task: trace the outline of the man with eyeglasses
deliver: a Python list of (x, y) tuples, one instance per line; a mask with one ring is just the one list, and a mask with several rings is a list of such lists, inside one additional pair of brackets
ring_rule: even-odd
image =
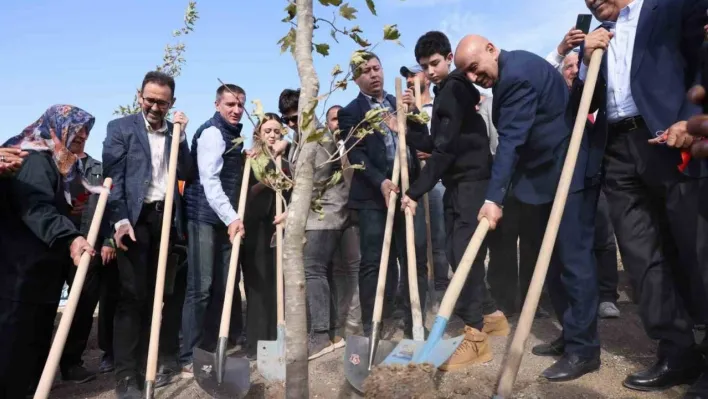
[[(103, 150), (104, 175), (113, 179), (113, 188), (110, 196), (107, 216), (115, 229), (114, 239), (118, 248), (117, 259), (121, 295), (116, 309), (114, 328), (114, 345), (116, 392), (118, 399), (142, 398), (140, 391), (146, 362), (150, 323), (166, 193), (170, 189), (177, 193), (177, 183), (169, 187), (167, 183), (169, 156), (177, 156), (177, 179), (189, 182), (193, 177), (193, 162), (186, 139), (185, 130), (188, 120), (183, 112), (174, 112), (173, 121), (182, 125), (178, 154), (169, 154), (173, 123), (165, 119), (175, 102), (173, 78), (165, 73), (152, 71), (145, 76), (137, 97), (142, 112), (109, 122)], [(164, 361), (176, 355), (172, 339), (167, 339), (166, 335), (179, 329), (170, 316), (164, 320), (161, 332), (160, 360), (162, 364), (155, 382), (155, 388), (169, 384), (179, 370), (176, 357), (169, 364)], [(174, 215), (172, 237), (184, 237), (180, 196), (175, 195)], [(166, 308), (170, 298), (168, 294), (165, 298)], [(166, 293), (172, 292), (170, 287), (166, 287)]]

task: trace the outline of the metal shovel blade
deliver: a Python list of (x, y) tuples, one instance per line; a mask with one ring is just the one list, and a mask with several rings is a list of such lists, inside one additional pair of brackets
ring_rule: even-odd
[[(369, 363), (370, 339), (366, 337), (350, 335), (347, 339), (344, 357), (344, 372), (348, 382), (358, 392), (363, 393), (363, 382), (370, 375)], [(396, 346), (395, 342), (383, 340), (379, 340), (375, 353), (373, 365), (381, 363), (391, 352)]]
[(282, 324), (277, 327), (277, 341), (258, 341), (257, 354), (257, 366), (260, 373), (267, 381), (274, 382), (285, 382), (286, 369), (285, 336), (285, 328)]
[(202, 389), (211, 396), (217, 399), (235, 398), (238, 399), (244, 398), (250, 389), (250, 364), (248, 360), (244, 358), (232, 357), (224, 357), (221, 367), (223, 375), (219, 376), (217, 370), (220, 368), (219, 363), (219, 352), (215, 353), (208, 352), (196, 347), (193, 352), (194, 368), (194, 375), (197, 382)]
[[(404, 365), (411, 363), (419, 354), (424, 349), (425, 341), (416, 341), (407, 339), (401, 341), (398, 345), (386, 358), (382, 364), (393, 365), (395, 364)], [(464, 339), (464, 335), (454, 338), (441, 340), (435, 345), (433, 350), (429, 353), (421, 363), (429, 363), (433, 365), (437, 368), (447, 361), (459, 346)]]

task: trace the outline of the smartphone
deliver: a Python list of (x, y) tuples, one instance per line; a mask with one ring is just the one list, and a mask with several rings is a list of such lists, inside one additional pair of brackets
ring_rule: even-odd
[(590, 14), (579, 14), (574, 28), (583, 31), (583, 33), (587, 34), (589, 33), (590, 27), (592, 20), (592, 15)]

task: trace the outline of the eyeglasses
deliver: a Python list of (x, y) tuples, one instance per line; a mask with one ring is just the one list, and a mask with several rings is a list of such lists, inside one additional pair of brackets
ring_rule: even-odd
[(167, 108), (171, 105), (170, 101), (161, 100), (143, 96), (142, 98), (145, 105), (149, 107), (151, 107), (156, 104), (158, 107), (163, 109)]
[(287, 125), (291, 123), (295, 124), (298, 120), (298, 116), (297, 115), (294, 115), (290, 116), (281, 116), (281, 122), (286, 125)]

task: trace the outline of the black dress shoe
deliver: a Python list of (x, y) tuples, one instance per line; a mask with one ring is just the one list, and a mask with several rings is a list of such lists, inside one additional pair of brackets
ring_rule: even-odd
[(532, 348), (532, 354), (539, 356), (561, 356), (564, 354), (565, 344), (562, 336), (549, 343), (537, 345)]
[(181, 373), (181, 370), (173, 367), (160, 366), (156, 375), (154, 386), (156, 388), (160, 388), (168, 385), (176, 381), (178, 377)]
[(61, 370), (62, 380), (66, 382), (77, 384), (82, 384), (90, 381), (96, 378), (96, 374), (89, 372), (86, 368), (81, 365), (74, 365)]
[(541, 376), (552, 382), (558, 382), (574, 380), (588, 373), (593, 372), (598, 370), (601, 364), (599, 356), (590, 358), (583, 358), (573, 353), (565, 353), (557, 362), (542, 372)]
[(670, 366), (667, 357), (661, 357), (653, 366), (648, 369), (637, 372), (626, 377), (623, 383), (624, 386), (631, 389), (642, 391), (660, 391), (665, 390), (677, 385), (692, 383), (701, 373), (701, 367), (699, 358), (689, 359), (680, 366)]
[(114, 367), (114, 360), (112, 356), (104, 354), (101, 359), (101, 361), (99, 367), (99, 373), (103, 374), (113, 372), (115, 368)]
[(683, 397), (683, 399), (708, 399), (708, 371), (705, 371), (698, 379), (688, 390)]
[(133, 377), (125, 377), (117, 383), (116, 390), (115, 388), (117, 399), (142, 399), (142, 395), (140, 390), (138, 387), (137, 379)]

